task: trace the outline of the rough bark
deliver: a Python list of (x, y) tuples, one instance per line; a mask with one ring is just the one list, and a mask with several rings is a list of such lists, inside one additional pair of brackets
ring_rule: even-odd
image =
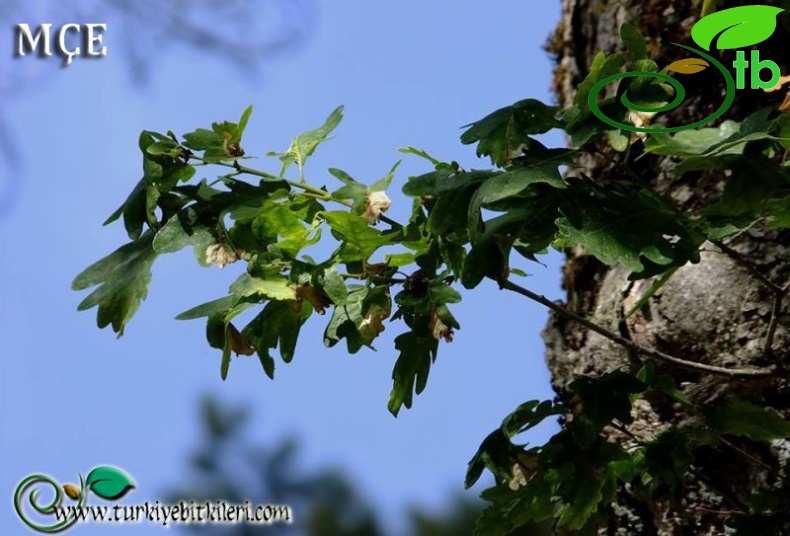
[[(700, 264), (683, 266), (640, 312), (626, 319), (624, 314), (642, 294), (651, 281), (628, 282), (626, 271), (618, 267), (608, 267), (576, 250), (567, 252), (563, 283), (567, 308), (642, 344), (691, 360), (727, 367), (786, 363), (790, 357), (790, 329), (780, 322), (770, 354), (763, 353), (763, 343), (772, 311), (772, 292), (738, 261), (711, 245), (705, 247)], [(733, 447), (713, 450), (694, 459), (694, 473), (705, 478), (691, 477), (676, 500), (650, 504), (622, 489), (611, 511), (611, 524), (602, 534), (712, 535), (727, 534), (722, 512), (741, 509), (757, 486), (790, 491), (790, 443), (778, 441), (768, 450), (748, 441), (732, 439)], [(595, 53), (623, 50), (618, 31), (624, 21), (635, 25), (649, 38), (648, 54), (662, 66), (684, 56), (670, 42), (690, 44), (690, 28), (699, 17), (702, 0), (563, 0), (562, 20), (548, 46), (557, 59), (554, 90), (561, 106), (569, 105), (579, 82), (584, 78)], [(600, 374), (617, 366), (636, 371), (644, 359), (566, 319), (553, 315), (544, 331), (546, 358), (559, 397), (575, 374)], [(673, 368), (657, 362), (656, 366), (672, 373), (681, 384), (682, 390), (698, 403), (712, 408), (732, 394), (790, 416), (790, 390), (786, 369), (770, 379), (739, 380)], [(726, 174), (694, 172), (680, 177), (672, 176), (670, 162), (647, 154), (633, 164), (635, 171), (673, 199), (679, 208), (690, 212), (720, 195)], [(782, 287), (790, 280), (790, 233), (755, 228), (729, 244), (771, 281)], [(697, 418), (661, 397), (638, 402), (632, 430), (637, 437), (650, 438), (671, 425), (693, 422)], [(687, 84), (688, 95), (695, 95), (667, 119), (684, 125), (705, 116), (722, 102), (723, 88), (709, 82), (699, 87)], [(739, 120), (755, 109), (781, 102), (782, 95), (741, 89), (726, 118)], [(763, 57), (778, 62), (784, 74), (790, 72), (790, 40), (786, 29), (781, 26), (773, 38), (759, 47)], [(613, 171), (608, 159), (587, 158), (580, 162), (583, 173), (604, 184)], [(718, 54), (725, 65), (732, 65), (734, 51)], [(786, 299), (781, 314), (788, 315)], [(728, 8), (739, 4), (724, 2)]]

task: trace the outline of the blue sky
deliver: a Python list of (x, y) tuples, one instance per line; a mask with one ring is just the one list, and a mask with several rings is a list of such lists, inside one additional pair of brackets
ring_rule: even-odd
[[(410, 144), (469, 168), (490, 166), (458, 141), (461, 126), (525, 97), (549, 100), (551, 62), (541, 47), (559, 18), (559, 2), (459, 1), (448, 4), (406, 0), (396, 3), (319, 1), (311, 40), (297, 51), (268, 62), (259, 77), (247, 77), (237, 68), (181, 46), (157, 58), (148, 84), (141, 90), (132, 85), (127, 57), (116, 37), (124, 32), (119, 19), (106, 32), (107, 57), (61, 69), (57, 59), (10, 58), (11, 51), (0, 52), (1, 73), (8, 75), (32, 62), (45, 73), (42, 85), (1, 103), (24, 164), (18, 173), (2, 178), (19, 186), (17, 201), (0, 219), (0, 332), (4, 341), (0, 366), (0, 484), (0, 532), (11, 535), (28, 533), (12, 512), (12, 495), (17, 483), (28, 474), (44, 472), (65, 483), (99, 464), (119, 465), (136, 478), (137, 488), (123, 500), (128, 504), (161, 499), (164, 490), (186, 477), (186, 454), (199, 441), (198, 396), (209, 391), (224, 400), (253, 406), (252, 437), (269, 445), (291, 432), (303, 440), (303, 459), (309, 468), (332, 464), (348, 469), (369, 496), (392, 516), (405, 504), (438, 505), (449, 490), (461, 490), (466, 463), (484, 437), (521, 401), (552, 397), (539, 334), (548, 315), (542, 307), (498, 290), (490, 281), (464, 294), (464, 302), (453, 309), (462, 326), (452, 344), (443, 344), (425, 392), (395, 420), (386, 410), (392, 367), (397, 356), (391, 341), (403, 328), (391, 323), (375, 351), (348, 356), (342, 345), (328, 351), (320, 340), (327, 318), (314, 317), (303, 332), (293, 364), (278, 364), (276, 381), (265, 378), (256, 359), (234, 361), (227, 382), (219, 379), (219, 354), (205, 344), (203, 322), (176, 322), (176, 313), (222, 294), (244, 267), (203, 269), (187, 251), (158, 260), (149, 296), (121, 339), (95, 326), (95, 311), (76, 312), (81, 295), (70, 290), (72, 277), (126, 240), (122, 226), (100, 227), (139, 179), (141, 167), (136, 138), (143, 129), (184, 133), (218, 120), (235, 120), (248, 103), (255, 107), (243, 144), (251, 156), (286, 148), (294, 134), (318, 126), (336, 105), (345, 104), (347, 112), (334, 140), (322, 146), (308, 165), (307, 176), (318, 185), (332, 181), (325, 168), (340, 167), (364, 183), (379, 179), (401, 156), (396, 149)], [(546, 267), (530, 263), (528, 287), (559, 300), (559, 254), (548, 256)], [(399, 191), (407, 176), (428, 171), (422, 161), (406, 158), (391, 188), (394, 216), (405, 213), (408, 202)], [(118, 528), (122, 534), (150, 534), (156, 529), (142, 525)], [(69, 534), (105, 534), (102, 526), (77, 526)], [(276, 161), (263, 158), (250, 164), (276, 171)], [(546, 439), (549, 427), (523, 439), (535, 443)], [(548, 136), (546, 144), (563, 145), (560, 136)]]

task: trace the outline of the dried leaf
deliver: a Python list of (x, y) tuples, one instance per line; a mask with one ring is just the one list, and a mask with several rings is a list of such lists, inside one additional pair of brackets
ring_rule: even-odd
[(449, 343), (453, 341), (454, 332), (451, 327), (448, 326), (440, 319), (435, 307), (431, 312), (429, 323), (429, 328), (433, 336), (437, 340), (441, 340), (442, 338)]
[(320, 315), (325, 315), (325, 308), (333, 304), (331, 299), (314, 287), (307, 285), (300, 285), (296, 290), (296, 295), (300, 300), (307, 299), (312, 305), (315, 311)]
[(790, 83), (790, 75), (788, 76), (781, 76), (777, 84), (771, 88), (764, 89), (765, 92), (773, 92), (777, 91), (787, 84)]
[(232, 323), (228, 323), (226, 330), (226, 336), (230, 344), (230, 349), (238, 355), (243, 355), (247, 356), (252, 355), (256, 352), (245, 336), (241, 334), (238, 330)]
[(238, 252), (228, 249), (222, 244), (217, 243), (209, 246), (206, 250), (206, 264), (216, 264), (220, 269), (227, 265), (236, 262), (239, 258)]
[(383, 307), (377, 304), (373, 304), (368, 310), (366, 315), (359, 327), (359, 331), (363, 339), (373, 341), (379, 334), (385, 330), (383, 321), (389, 317), (391, 313), (391, 302), (387, 302), (387, 306)]

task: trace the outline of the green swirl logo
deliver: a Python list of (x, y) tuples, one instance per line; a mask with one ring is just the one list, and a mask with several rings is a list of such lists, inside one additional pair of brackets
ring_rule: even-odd
[[(663, 72), (632, 71), (615, 74), (598, 81), (590, 90), (587, 101), (590, 109), (598, 118), (613, 127), (631, 132), (672, 133), (699, 127), (711, 122), (720, 117), (729, 109), (735, 97), (735, 90), (745, 88), (745, 70), (750, 67), (752, 88), (768, 89), (776, 86), (780, 76), (779, 68), (774, 62), (760, 60), (758, 51), (752, 51), (751, 61), (747, 61), (743, 51), (738, 51), (737, 58), (733, 65), (737, 72), (737, 82), (727, 68), (708, 53), (715, 39), (717, 49), (733, 49), (755, 45), (768, 39), (775, 32), (778, 14), (785, 10), (772, 6), (751, 5), (727, 9), (707, 16), (696, 23), (692, 30), (691, 37), (704, 51), (693, 47), (672, 43), (695, 54), (699, 58), (689, 58), (672, 63)], [(682, 74), (692, 74), (704, 70), (712, 64), (724, 78), (726, 85), (725, 97), (721, 105), (710, 115), (691, 124), (671, 127), (656, 126), (652, 127), (637, 126), (613, 119), (601, 110), (598, 99), (600, 92), (610, 83), (629, 78), (642, 79), (634, 84), (643, 88), (650, 84), (660, 83), (663, 88), (671, 88), (675, 98), (668, 102), (640, 104), (629, 98), (630, 87), (620, 94), (620, 103), (631, 112), (655, 114), (671, 110), (682, 104), (686, 95), (682, 82), (665, 72), (672, 71)], [(759, 73), (768, 68), (772, 75), (769, 81), (763, 81)]]
[[(79, 520), (76, 512), (86, 504), (89, 491), (106, 500), (116, 500), (125, 495), (128, 490), (135, 487), (134, 481), (127, 473), (118, 468), (110, 466), (100, 466), (91, 470), (86, 478), (79, 475), (79, 486), (72, 484), (61, 485), (47, 474), (36, 474), (28, 476), (19, 483), (14, 494), (14, 505), (17, 515), (29, 528), (42, 533), (55, 533), (63, 531), (74, 525)], [(25, 496), (32, 510), (41, 516), (51, 517), (55, 515), (55, 522), (51, 524), (42, 524), (31, 518), (25, 508)], [(54, 491), (54, 496), (51, 502), (41, 505), (38, 494), (41, 485)], [(63, 506), (63, 494), (77, 503), (70, 508)]]

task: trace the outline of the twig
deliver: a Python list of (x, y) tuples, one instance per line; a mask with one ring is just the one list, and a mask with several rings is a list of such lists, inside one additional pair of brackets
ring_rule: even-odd
[(763, 355), (771, 355), (775, 335), (778, 325), (783, 300), (790, 290), (790, 282), (783, 287), (780, 287), (761, 274), (754, 265), (745, 259), (736, 251), (719, 240), (711, 241), (724, 253), (745, 268), (761, 282), (766, 286), (771, 289), (774, 294), (770, 319), (763, 345)]
[[(238, 160), (234, 160), (233, 163), (221, 162), (208, 162), (200, 156), (194, 155), (190, 155), (189, 159), (193, 159), (205, 164), (213, 164), (225, 167), (230, 167), (236, 170), (236, 174), (248, 174), (270, 180), (282, 181), (293, 187), (299, 188), (308, 193), (310, 197), (326, 201), (331, 201), (348, 207), (352, 207), (353, 203), (349, 201), (335, 198), (327, 191), (310, 185), (305, 182), (303, 175), (299, 182), (295, 182), (263, 171), (241, 165)], [(389, 224), (392, 228), (401, 229), (403, 225), (380, 213), (379, 220)]]
[(758, 270), (754, 265), (743, 258), (741, 254), (736, 251), (725, 244), (720, 240), (711, 240), (721, 251), (745, 268), (761, 282), (773, 291), (776, 295), (783, 295), (787, 293), (787, 289), (783, 289), (771, 281)]
[(765, 338), (763, 349), (763, 355), (771, 355), (774, 338), (778, 324), (783, 300), (783, 295), (776, 293), (773, 298), (773, 303), (770, 321)]
[(709, 509), (705, 507), (698, 507), (699, 510), (709, 514), (723, 516), (744, 516), (749, 514), (746, 512), (735, 510), (728, 510), (722, 511)]
[(555, 312), (580, 324), (614, 342), (632, 351), (690, 369), (733, 377), (765, 377), (773, 375), (775, 371), (774, 367), (758, 369), (731, 369), (689, 361), (640, 345), (570, 311), (564, 307), (546, 298), (508, 280), (504, 279), (499, 281), (500, 288), (515, 292), (541, 304)]
[(760, 460), (723, 437), (719, 435), (719, 440), (725, 445), (757, 464), (770, 471), (772, 468), (768, 464), (761, 460)]

